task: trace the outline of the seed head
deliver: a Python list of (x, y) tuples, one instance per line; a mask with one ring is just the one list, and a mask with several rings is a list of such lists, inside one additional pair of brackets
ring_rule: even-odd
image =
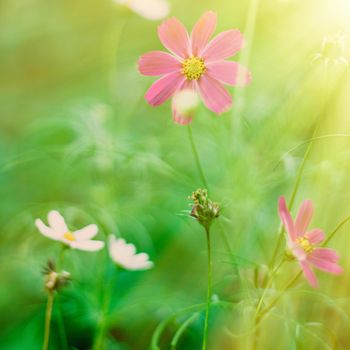
[(70, 273), (66, 271), (57, 272), (56, 269), (55, 263), (52, 261), (48, 261), (47, 265), (45, 267), (43, 272), (44, 274), (44, 286), (48, 291), (52, 292), (61, 288), (65, 286), (70, 283), (71, 279)]
[(199, 189), (192, 193), (192, 194), (189, 198), (193, 201), (191, 213), (190, 215), (196, 219), (205, 229), (209, 229), (210, 225), (212, 224), (213, 220), (219, 217), (220, 213), (220, 207), (218, 203), (213, 201), (208, 198), (208, 193), (206, 189)]

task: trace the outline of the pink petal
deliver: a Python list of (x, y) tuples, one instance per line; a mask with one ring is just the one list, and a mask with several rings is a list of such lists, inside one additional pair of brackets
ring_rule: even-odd
[(285, 198), (283, 196), (279, 198), (279, 206), (278, 208), (280, 217), (287, 232), (291, 241), (295, 241), (297, 237), (295, 233), (295, 230), (293, 221), (289, 211), (286, 204)]
[(325, 235), (323, 231), (319, 229), (313, 229), (305, 234), (305, 235), (308, 239), (311, 244), (316, 244), (321, 242), (325, 239)]
[(214, 32), (216, 27), (217, 18), (216, 14), (212, 11), (208, 11), (200, 18), (194, 27), (191, 34), (192, 50), (192, 54), (195, 56), (199, 56), (207, 44), (211, 36)]
[(227, 61), (218, 61), (216, 62), (209, 62), (206, 66), (208, 75), (215, 79), (221, 81), (222, 83), (234, 86), (245, 86), (249, 84), (251, 80), (251, 73), (244, 67), (237, 62)]
[(310, 267), (309, 263), (306, 261), (302, 261), (301, 260), (300, 265), (303, 271), (304, 275), (310, 284), (313, 288), (317, 288), (318, 285), (316, 277), (314, 273)]
[(140, 73), (144, 75), (151, 76), (158, 76), (170, 73), (177, 71), (181, 71), (182, 67), (181, 63), (173, 56), (167, 53), (160, 51), (154, 51), (145, 54), (141, 56), (138, 62), (139, 68)]
[(190, 48), (190, 41), (188, 33), (186, 29), (182, 23), (178, 19), (174, 18), (170, 18), (163, 22), (158, 28), (158, 34), (160, 39), (162, 43), (167, 49), (175, 54), (180, 57), (185, 58), (191, 55)]
[(312, 254), (311, 253), (308, 257), (308, 261), (314, 265), (314, 266), (320, 270), (330, 273), (335, 274), (341, 274), (343, 271), (343, 269), (337, 264), (331, 261), (329, 261), (325, 259), (320, 259), (316, 257)]
[(217, 114), (220, 114), (229, 110), (232, 105), (232, 98), (222, 84), (218, 81), (212, 78), (207, 75), (203, 75), (198, 81), (198, 85), (200, 93), (205, 104), (208, 108)]
[(243, 45), (244, 41), (243, 37), (239, 30), (230, 30), (223, 32), (216, 36), (207, 46), (202, 53), (202, 57), (209, 62), (211, 61), (222, 60), (230, 57), (237, 53), (241, 49)]
[(154, 82), (147, 92), (145, 98), (151, 106), (157, 106), (161, 104), (173, 95), (174, 91), (175, 92), (185, 79), (183, 75), (177, 72), (171, 73)]
[(311, 200), (307, 200), (302, 203), (302, 204), (299, 209), (296, 219), (295, 224), (295, 230), (298, 237), (304, 235), (307, 228), (312, 218), (313, 212), (313, 206)]
[(328, 248), (318, 248), (314, 250), (311, 255), (316, 258), (326, 260), (330, 262), (336, 262), (339, 260), (339, 256), (337, 254), (335, 250)]

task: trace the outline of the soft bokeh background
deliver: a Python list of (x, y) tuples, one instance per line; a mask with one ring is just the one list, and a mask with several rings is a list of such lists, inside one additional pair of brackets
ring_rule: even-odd
[[(39, 349), (42, 341), (46, 299), (41, 271), (47, 260), (57, 258), (60, 245), (41, 236), (34, 227), (34, 218), (44, 218), (50, 209), (60, 209), (74, 228), (97, 222), (100, 228), (99, 240), (111, 233), (122, 236), (150, 255), (156, 267), (148, 272), (120, 272), (113, 293), (108, 349), (148, 349), (155, 329), (160, 322), (180, 310), (205, 301), (206, 289), (206, 243), (201, 227), (182, 212), (188, 208), (187, 195), (202, 185), (196, 169), (185, 127), (173, 124), (168, 103), (156, 109), (147, 105), (142, 96), (153, 79), (138, 75), (136, 62), (141, 53), (162, 48), (156, 33), (158, 23), (144, 19), (107, 0), (1, 0), (0, 5), (0, 87), (1, 91), (0, 170), (0, 349)], [(210, 9), (218, 12), (218, 31), (238, 27), (245, 35), (248, 44), (236, 58), (252, 70), (253, 81), (250, 87), (233, 89), (235, 104), (234, 109), (218, 118), (201, 106), (193, 123), (193, 131), (213, 198), (223, 204), (223, 216), (213, 228), (214, 270), (214, 292), (218, 303), (211, 308), (209, 349), (250, 349), (253, 336), (249, 323), (252, 308), (260, 292), (252, 280), (254, 270), (262, 274), (275, 245), (279, 223), (276, 207), (279, 195), (290, 196), (301, 160), (318, 120), (322, 118), (319, 135), (334, 135), (315, 141), (302, 178), (295, 204), (308, 197), (316, 203), (313, 226), (322, 227), (328, 234), (350, 211), (349, 173), (350, 169), (349, 73), (345, 60), (349, 58), (349, 45), (342, 49), (340, 36), (350, 41), (350, 0), (247, 0), (241, 1), (219, 0), (173, 0), (171, 12), (190, 28), (204, 11)], [(303, 280), (287, 293), (261, 326), (258, 349), (349, 349), (350, 283), (350, 224), (341, 229), (330, 245), (339, 250), (345, 273), (337, 277), (318, 272), (321, 287), (315, 291)], [(72, 273), (74, 282), (61, 293), (59, 303), (70, 349), (90, 349), (99, 313), (108, 260), (106, 251), (95, 253), (69, 251), (63, 267)], [(200, 349), (204, 313), (199, 312), (177, 343), (177, 349)], [(170, 321), (161, 338), (160, 349), (169, 349), (172, 338), (179, 327), (194, 312), (190, 310)], [(268, 297), (275, 295), (295, 274), (297, 267), (292, 263), (284, 267)], [(65, 349), (59, 327), (59, 311), (56, 305), (53, 315), (51, 349)], [(336, 41), (321, 46), (326, 36), (338, 37)], [(223, 238), (224, 232), (229, 242), (230, 252)]]

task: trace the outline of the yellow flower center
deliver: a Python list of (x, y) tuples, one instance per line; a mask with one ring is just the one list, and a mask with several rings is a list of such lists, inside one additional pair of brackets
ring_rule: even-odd
[(307, 253), (311, 253), (313, 251), (313, 247), (311, 243), (309, 242), (308, 238), (304, 237), (300, 237), (296, 240), (300, 247)]
[(69, 241), (75, 241), (76, 239), (72, 233), (68, 231), (69, 232), (67, 232), (62, 236)]
[(198, 80), (206, 71), (206, 67), (203, 59), (199, 57), (190, 57), (183, 61), (182, 66), (182, 72), (186, 77), (189, 80)]

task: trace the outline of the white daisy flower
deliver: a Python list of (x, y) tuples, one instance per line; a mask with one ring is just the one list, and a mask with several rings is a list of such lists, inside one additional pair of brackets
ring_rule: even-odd
[(144, 253), (140, 253), (136, 254), (136, 247), (132, 244), (127, 244), (124, 239), (118, 239), (113, 235), (109, 235), (109, 252), (110, 256), (114, 263), (128, 270), (146, 270), (151, 268), (155, 265), (149, 259), (148, 254)]
[(62, 215), (57, 211), (53, 210), (48, 213), (48, 222), (49, 226), (45, 225), (42, 220), (38, 219), (35, 220), (35, 224), (38, 229), (40, 233), (49, 238), (63, 243), (73, 249), (77, 249), (87, 251), (97, 251), (103, 248), (105, 243), (103, 241), (91, 240), (98, 232), (98, 227), (94, 224), (89, 225), (79, 230), (73, 232), (69, 230)]
[(118, 4), (126, 6), (133, 11), (139, 15), (147, 19), (154, 20), (159, 20), (167, 16), (170, 10), (169, 3), (165, 0), (113, 0)]

